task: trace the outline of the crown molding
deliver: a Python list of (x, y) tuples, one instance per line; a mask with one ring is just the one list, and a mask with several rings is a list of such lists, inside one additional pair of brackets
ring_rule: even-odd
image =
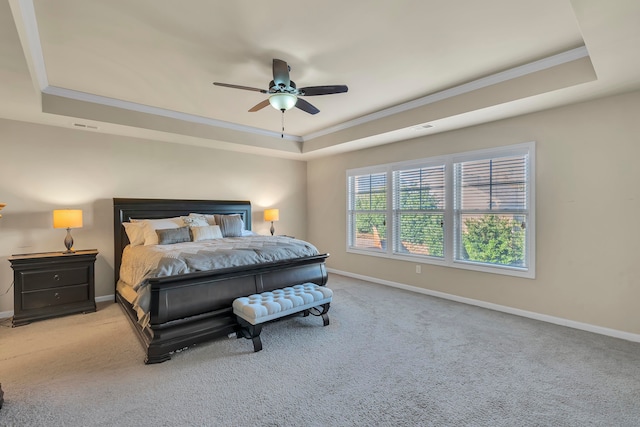
[(494, 74), (460, 85), (434, 93), (418, 99), (401, 104), (333, 126), (302, 136), (303, 141), (307, 141), (356, 126), (410, 110), (487, 87), (570, 62), (589, 56), (586, 46), (582, 46), (564, 52)]
[(42, 92), (46, 94), (75, 100), (85, 102), (89, 102), (112, 107), (158, 116), (170, 118), (182, 121), (201, 124), (209, 126), (227, 129), (249, 133), (299, 142), (303, 141), (300, 136), (286, 134), (282, 135), (281, 133), (219, 120), (191, 114), (146, 105), (92, 94), (53, 86), (48, 86)]

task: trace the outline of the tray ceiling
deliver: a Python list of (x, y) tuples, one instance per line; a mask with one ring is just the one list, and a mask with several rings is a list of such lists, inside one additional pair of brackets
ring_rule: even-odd
[[(303, 159), (445, 131), (640, 87), (640, 64), (634, 49), (640, 39), (638, 1), (559, 0), (495, 0), (460, 3), (428, 1), (367, 2), (330, 0), (303, 4), (290, 0), (262, 2), (193, 0), (178, 2), (114, 0), (11, 0), (4, 4), (0, 93), (18, 101), (0, 105), (2, 117), (118, 134)], [(284, 114), (285, 136), (281, 137), (282, 113), (270, 107), (251, 113), (247, 110), (267, 97), (263, 94), (214, 86), (215, 81), (268, 89), (272, 58), (285, 59), (298, 86), (348, 84), (349, 93), (304, 98), (321, 110), (314, 116), (293, 108)]]

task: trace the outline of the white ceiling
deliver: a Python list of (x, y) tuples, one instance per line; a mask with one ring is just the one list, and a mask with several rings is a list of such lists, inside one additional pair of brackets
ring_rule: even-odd
[[(307, 2), (291, 0), (184, 0), (176, 3), (147, 0), (10, 0), (0, 3), (0, 117), (108, 133), (302, 159), (412, 138), (611, 94), (640, 88), (640, 2), (636, 0), (495, 0), (456, 2), (429, 0), (374, 2), (364, 0)], [(252, 114), (247, 110), (267, 97), (262, 93), (212, 86), (214, 81), (268, 89), (273, 57), (287, 61), (297, 86), (348, 84), (349, 93), (304, 98), (322, 111), (314, 116), (294, 108), (284, 114), (285, 138), (280, 135), (282, 114), (270, 106)]]

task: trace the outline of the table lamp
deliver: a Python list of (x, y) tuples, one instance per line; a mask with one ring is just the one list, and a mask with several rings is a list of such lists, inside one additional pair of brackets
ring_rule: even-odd
[(273, 222), (279, 220), (279, 209), (266, 209), (264, 212), (264, 221), (270, 221), (271, 223), (270, 231), (272, 236), (274, 235), (275, 230)]
[[(0, 210), (2, 210), (6, 205), (5, 203), (0, 203)], [(0, 213), (0, 218), (2, 218), (2, 216)]]
[(83, 224), (82, 210), (67, 209), (53, 210), (53, 224), (54, 228), (67, 228), (67, 234), (64, 240), (64, 244), (67, 249), (64, 253), (72, 253), (76, 251), (72, 250), (73, 243), (73, 239), (70, 232), (70, 228), (81, 228)]

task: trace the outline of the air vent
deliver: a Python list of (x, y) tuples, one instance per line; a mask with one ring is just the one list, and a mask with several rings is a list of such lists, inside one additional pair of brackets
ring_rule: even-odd
[(418, 131), (421, 131), (426, 129), (433, 128), (433, 125), (429, 124), (422, 124), (420, 125), (415, 126), (411, 129)]
[(73, 123), (73, 127), (81, 128), (85, 129), (96, 130), (100, 129), (97, 126), (84, 124), (82, 123)]

